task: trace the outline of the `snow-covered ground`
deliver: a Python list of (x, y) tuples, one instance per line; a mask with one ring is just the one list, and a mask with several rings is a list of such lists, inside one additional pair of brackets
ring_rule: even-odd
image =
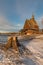
[(31, 59), (35, 61), (34, 62), (38, 63), (35, 65), (43, 65), (43, 35), (39, 35), (41, 36), (36, 36), (35, 39), (26, 41), (23, 42), (22, 40), (22, 44), (28, 48), (33, 54), (32, 56), (31, 54)]
[[(27, 41), (27, 39), (19, 41), (20, 44), (22, 44), (20, 48), (18, 49), (20, 49), (20, 53), (15, 53), (17, 52), (13, 49), (10, 49), (6, 51), (6, 52), (0, 49), (0, 65), (43, 65), (43, 35), (39, 35), (41, 36), (37, 36), (33, 39), (28, 39)], [(23, 45), (25, 46), (22, 46)]]

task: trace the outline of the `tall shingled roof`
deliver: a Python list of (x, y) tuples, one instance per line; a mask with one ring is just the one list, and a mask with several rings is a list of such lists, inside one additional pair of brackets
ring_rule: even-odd
[(39, 30), (39, 28), (37, 22), (36, 23), (35, 19), (33, 14), (32, 17), (30, 20), (26, 19), (23, 29), (32, 29)]

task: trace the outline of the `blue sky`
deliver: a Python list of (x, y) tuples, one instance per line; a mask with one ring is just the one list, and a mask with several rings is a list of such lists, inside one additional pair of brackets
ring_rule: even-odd
[(30, 19), (33, 13), (34, 15), (36, 20), (40, 28), (43, 28), (43, 23), (42, 25), (43, 21), (43, 0), (0, 0), (0, 32), (12, 32), (17, 31), (22, 28), (23, 28), (23, 26), (25, 22), (26, 19)]

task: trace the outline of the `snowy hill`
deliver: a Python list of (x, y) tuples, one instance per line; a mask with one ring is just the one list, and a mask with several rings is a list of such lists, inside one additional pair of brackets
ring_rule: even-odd
[(5, 52), (4, 50), (0, 49), (0, 65), (43, 65), (43, 35), (39, 35), (41, 36), (36, 36), (36, 37), (32, 39), (28, 39), (28, 41), (25, 37), (25, 40), (19, 40), (19, 42), (21, 45), (19, 48), (19, 52), (17, 54), (15, 50), (10, 48), (10, 49)]

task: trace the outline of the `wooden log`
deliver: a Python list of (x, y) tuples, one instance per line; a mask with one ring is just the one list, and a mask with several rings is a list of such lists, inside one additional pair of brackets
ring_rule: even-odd
[(5, 44), (4, 50), (6, 51), (8, 49), (12, 47), (15, 51), (19, 51), (19, 47), (18, 49), (19, 44), (17, 38), (18, 37), (8, 37), (8, 41), (7, 44)]
[(8, 37), (8, 41), (6, 45), (5, 43), (5, 49), (7, 49), (11, 47), (12, 45), (13, 37)]
[(17, 43), (18, 45), (17, 38), (18, 37), (13, 37), (13, 40), (12, 45), (13, 49), (16, 49), (14, 50), (19, 51), (18, 47)]

